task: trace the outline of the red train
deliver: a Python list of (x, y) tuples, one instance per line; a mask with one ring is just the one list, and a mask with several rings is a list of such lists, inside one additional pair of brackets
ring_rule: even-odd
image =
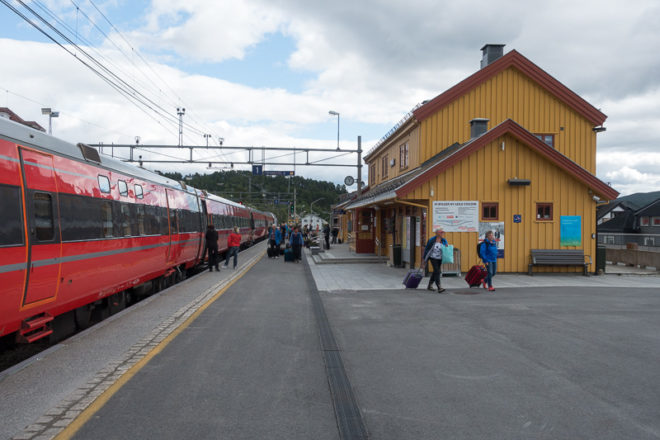
[(275, 222), (273, 214), (255, 210), (150, 172), (98, 154), (96, 150), (83, 144), (73, 145), (0, 117), (0, 337), (17, 339), (22, 342), (32, 342), (53, 334), (53, 329), (88, 326), (93, 313), (110, 314), (124, 307), (131, 298), (156, 291), (186, 276), (186, 272), (204, 261), (204, 232), (210, 221), (218, 229), (220, 253), (227, 249), (227, 236), (233, 226), (238, 226), (245, 246), (265, 237), (267, 227)]

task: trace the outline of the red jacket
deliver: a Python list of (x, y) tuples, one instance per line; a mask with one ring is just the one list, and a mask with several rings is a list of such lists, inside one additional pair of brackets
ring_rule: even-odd
[(240, 245), (241, 239), (241, 235), (237, 233), (231, 233), (228, 238), (228, 246), (231, 247), (239, 247)]

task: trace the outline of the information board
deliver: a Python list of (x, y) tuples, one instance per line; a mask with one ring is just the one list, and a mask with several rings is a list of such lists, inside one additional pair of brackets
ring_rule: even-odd
[(578, 247), (582, 245), (582, 239), (581, 216), (560, 216), (560, 246), (576, 246)]
[(479, 201), (433, 201), (433, 213), (432, 230), (429, 235), (439, 228), (441, 228), (446, 232), (479, 232)]

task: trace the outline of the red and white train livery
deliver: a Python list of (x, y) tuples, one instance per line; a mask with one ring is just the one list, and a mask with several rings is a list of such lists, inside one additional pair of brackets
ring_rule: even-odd
[(229, 231), (236, 225), (241, 229), (242, 243), (246, 245), (265, 237), (267, 227), (276, 221), (274, 216), (207, 193), (148, 171), (99, 154), (96, 150), (83, 144), (73, 145), (0, 117), (0, 337), (15, 334), (18, 340), (31, 342), (52, 334), (52, 325), (68, 319), (81, 328), (88, 326), (92, 312), (112, 313), (125, 305), (127, 296), (158, 289), (202, 262), (204, 254), (204, 230), (211, 221), (219, 232), (219, 251), (226, 250)]

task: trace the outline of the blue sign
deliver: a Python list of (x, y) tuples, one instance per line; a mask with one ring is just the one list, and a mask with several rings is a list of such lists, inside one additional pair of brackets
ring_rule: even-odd
[(516, 223), (521, 223), (522, 219), (521, 215), (519, 214), (514, 214), (513, 217), (513, 222)]
[(560, 246), (582, 246), (582, 239), (581, 216), (560, 216)]
[(252, 174), (255, 175), (262, 175), (263, 173), (263, 165), (252, 165)]

